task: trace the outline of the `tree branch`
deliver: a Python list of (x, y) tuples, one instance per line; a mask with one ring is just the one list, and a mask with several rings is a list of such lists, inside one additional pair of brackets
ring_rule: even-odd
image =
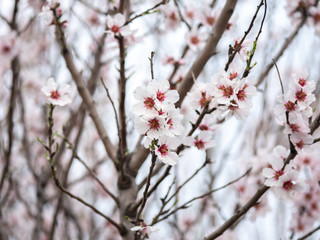
[(99, 116), (89, 91), (84, 82), (81, 75), (74, 64), (72, 56), (67, 46), (66, 40), (60, 23), (59, 22), (59, 18), (56, 13), (55, 9), (53, 9), (53, 13), (55, 18), (56, 28), (57, 39), (59, 43), (62, 53), (64, 59), (68, 69), (76, 84), (79, 92), (94, 123), (99, 135), (110, 158), (116, 166), (118, 164), (115, 153), (113, 144), (111, 142), (104, 127), (103, 123)]
[(274, 62), (277, 62), (284, 52), (288, 47), (293, 40), (297, 35), (299, 31), (303, 26), (306, 22), (306, 17), (303, 17), (300, 22), (292, 33), (286, 40), (282, 46), (278, 53), (273, 59), (267, 66), (263, 73), (260, 76), (255, 86), (259, 86), (267, 75), (268, 75), (274, 64)]
[(177, 102), (176, 107), (180, 107), (184, 98), (191, 88), (193, 84), (195, 79), (199, 76), (205, 65), (214, 53), (217, 45), (220, 39), (228, 24), (228, 22), (234, 10), (237, 0), (227, 0), (223, 9), (213, 29), (213, 33), (209, 38), (205, 46), (202, 50), (199, 55), (194, 62), (184, 78), (180, 86), (178, 91), (181, 99)]

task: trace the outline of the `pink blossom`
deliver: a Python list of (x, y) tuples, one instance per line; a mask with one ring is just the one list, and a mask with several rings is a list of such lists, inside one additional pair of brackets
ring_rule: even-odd
[(43, 87), (42, 87), (41, 91), (48, 97), (48, 102), (54, 105), (64, 106), (65, 105), (71, 103), (71, 99), (69, 95), (71, 90), (71, 89), (70, 85), (66, 84), (62, 84), (61, 86), (58, 86), (54, 80), (54, 78), (49, 78), (47, 82), (47, 86)]
[(164, 136), (163, 136), (161, 137), (160, 137), (156, 145), (155, 146), (155, 153), (161, 161), (165, 164), (167, 164), (173, 166), (178, 162), (179, 158), (179, 157), (176, 152), (172, 151), (173, 150), (177, 148), (180, 144), (180, 141), (176, 138), (172, 138)]
[(274, 186), (273, 190), (276, 195), (281, 199), (286, 199), (288, 200), (293, 198), (296, 192), (303, 193), (306, 189), (307, 186), (303, 180), (299, 178), (299, 174), (296, 170), (292, 170), (288, 172), (279, 177), (278, 183)]
[(142, 225), (133, 227), (129, 230), (134, 231), (142, 231), (143, 234), (148, 234), (150, 233), (159, 231), (160, 230), (156, 227), (152, 226), (148, 226), (144, 223), (142, 223), (140, 224)]
[(284, 165), (284, 161), (288, 154), (288, 152), (283, 146), (279, 145), (280, 146), (275, 147), (273, 151), (274, 158), (270, 161), (271, 167), (264, 168), (262, 172), (263, 176), (267, 178), (264, 184), (271, 187), (276, 185), (278, 182), (279, 178), (292, 168), (290, 165), (287, 165), (283, 171), (282, 169)]
[(196, 27), (193, 27), (190, 32), (186, 34), (187, 43), (191, 50), (194, 51), (201, 49), (202, 49), (205, 44), (205, 40), (207, 39), (207, 33), (203, 32), (199, 32), (201, 31)]
[(212, 133), (208, 131), (202, 131), (195, 137), (186, 137), (183, 143), (188, 146), (193, 146), (199, 149), (200, 150), (205, 150), (214, 147), (216, 144), (214, 140), (212, 140)]
[(120, 34), (124, 36), (128, 35), (130, 34), (130, 30), (128, 26), (124, 26), (124, 25), (126, 21), (125, 17), (120, 13), (115, 14), (113, 17), (109, 15), (107, 17), (107, 25), (109, 29), (108, 33), (109, 32), (113, 33), (114, 35), (118, 35)]
[(308, 134), (296, 133), (297, 134), (292, 134), (290, 138), (291, 142), (295, 145), (297, 151), (306, 150), (306, 151), (310, 151), (312, 150), (310, 145), (313, 143), (313, 138), (312, 136)]

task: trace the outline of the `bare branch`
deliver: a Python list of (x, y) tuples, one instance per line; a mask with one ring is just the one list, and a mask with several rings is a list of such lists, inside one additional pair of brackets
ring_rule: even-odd
[(303, 240), (307, 238), (317, 231), (320, 230), (320, 226), (317, 227), (311, 231), (300, 238), (297, 239), (299, 240)]
[[(248, 212), (249, 209), (253, 207), (262, 196), (266, 192), (270, 189), (270, 187), (263, 185), (258, 189), (258, 190), (246, 204), (242, 207), (231, 217), (228, 220), (212, 233), (208, 235), (208, 236), (203, 239), (208, 240), (216, 239), (219, 236), (221, 235), (235, 223), (244, 215)], [(284, 167), (297, 155), (297, 151), (290, 151), (289, 155), (286, 159), (284, 163)]]
[(126, 22), (124, 25), (127, 25), (136, 19), (145, 15), (152, 13), (151, 11), (152, 11), (162, 5), (167, 3), (169, 1), (167, 0), (162, 0), (162, 1), (150, 8), (141, 13), (136, 15), (128, 20)]
[(57, 39), (60, 45), (61, 50), (68, 69), (70, 72), (77, 86), (79, 92), (94, 123), (100, 137), (103, 143), (107, 153), (111, 160), (117, 165), (117, 160), (115, 154), (114, 147), (109, 138), (105, 129), (102, 121), (99, 116), (91, 96), (89, 91), (84, 82), (81, 75), (74, 64), (73, 59), (71, 53), (68, 49), (65, 37), (61, 24), (59, 22), (59, 18), (54, 9), (53, 12), (55, 17), (56, 27)]
[[(253, 43), (253, 47), (251, 51), (250, 50), (250, 54), (246, 61), (247, 65), (245, 70), (242, 76), (242, 78), (244, 78), (248, 76), (250, 72), (250, 70), (256, 65), (251, 66), (251, 62), (256, 50), (257, 45), (259, 37), (262, 32), (262, 30), (266, 15), (267, 11), (267, 0), (264, 0), (265, 2), (265, 9), (263, 17), (261, 23), (259, 31), (254, 42)], [(262, 0), (261, 3), (263, 6), (263, 0)]]
[(258, 86), (261, 84), (264, 79), (268, 75), (274, 64), (274, 62), (277, 62), (283, 54), (293, 40), (297, 35), (299, 31), (304, 25), (306, 22), (306, 17), (303, 17), (300, 22), (292, 33), (286, 40), (279, 51), (277, 55), (274, 57), (272, 62), (268, 64), (266, 68), (262, 74), (260, 76), (256, 84), (254, 85)]
[(150, 182), (152, 175), (152, 174), (155, 164), (157, 157), (155, 153), (153, 151), (152, 154), (151, 163), (148, 176), (146, 185), (145, 190), (143, 194), (143, 196), (142, 203), (138, 212), (136, 216), (136, 218), (135, 222), (138, 224), (140, 219), (140, 215), (141, 215), (144, 208), (146, 204), (148, 196), (148, 190), (150, 186)]
[(230, 45), (232, 51), (231, 54), (229, 54), (228, 62), (226, 64), (224, 70), (227, 71), (236, 54), (240, 51), (241, 47), (242, 44), (250, 32), (253, 27), (254, 23), (255, 20), (261, 7), (263, 6), (263, 0), (261, 0), (260, 4), (257, 7), (257, 9), (255, 13), (247, 30), (245, 31), (244, 35), (240, 41), (235, 49)]
[(176, 208), (172, 211), (163, 217), (158, 220), (154, 223), (153, 224), (157, 223), (166, 219), (170, 216), (174, 214), (176, 212), (182, 209), (185, 209), (189, 207), (189, 204), (196, 200), (203, 198), (212, 194), (213, 193), (223, 189), (229, 186), (238, 181), (250, 173), (251, 169), (252, 168), (250, 168), (242, 175), (236, 179), (218, 188), (212, 190), (204, 194), (197, 197), (195, 197), (178, 207)]
[(228, 24), (228, 22), (234, 10), (237, 0), (227, 0), (218, 20), (217, 21), (213, 29), (213, 33), (209, 38), (205, 46), (200, 53), (185, 76), (179, 89), (180, 99), (175, 106), (180, 107), (184, 98), (189, 90), (190, 90), (194, 82), (194, 78), (197, 78), (203, 69), (205, 65), (214, 53), (217, 45), (220, 39)]
[(149, 59), (150, 63), (151, 78), (153, 80), (154, 80), (154, 76), (153, 65), (153, 58), (155, 54), (154, 50), (153, 52), (152, 50), (151, 55)]

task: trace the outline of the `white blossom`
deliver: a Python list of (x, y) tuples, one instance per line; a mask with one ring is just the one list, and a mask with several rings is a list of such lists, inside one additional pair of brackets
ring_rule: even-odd
[(71, 86), (67, 84), (63, 84), (60, 86), (58, 86), (54, 79), (55, 78), (49, 78), (47, 82), (47, 86), (43, 87), (42, 87), (41, 91), (48, 97), (48, 102), (54, 105), (56, 105), (63, 106), (70, 103), (71, 101), (71, 99), (69, 95), (71, 90)]

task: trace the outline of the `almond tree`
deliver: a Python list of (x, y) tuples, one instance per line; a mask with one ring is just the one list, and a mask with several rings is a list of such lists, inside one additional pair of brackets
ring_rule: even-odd
[(0, 80), (3, 87), (1, 92), (0, 197), (0, 239), (237, 239), (306, 239), (311, 236), (318, 237), (320, 207), (319, 168), (319, 104), (318, 57), (315, 51), (319, 43), (320, 7), (317, 0), (278, 1), (274, 0), (228, 0), (224, 1), (158, 0), (148, 1), (132, 0), (100, 1), (72, 0), (66, 1), (17, 0), (0, 2)]

